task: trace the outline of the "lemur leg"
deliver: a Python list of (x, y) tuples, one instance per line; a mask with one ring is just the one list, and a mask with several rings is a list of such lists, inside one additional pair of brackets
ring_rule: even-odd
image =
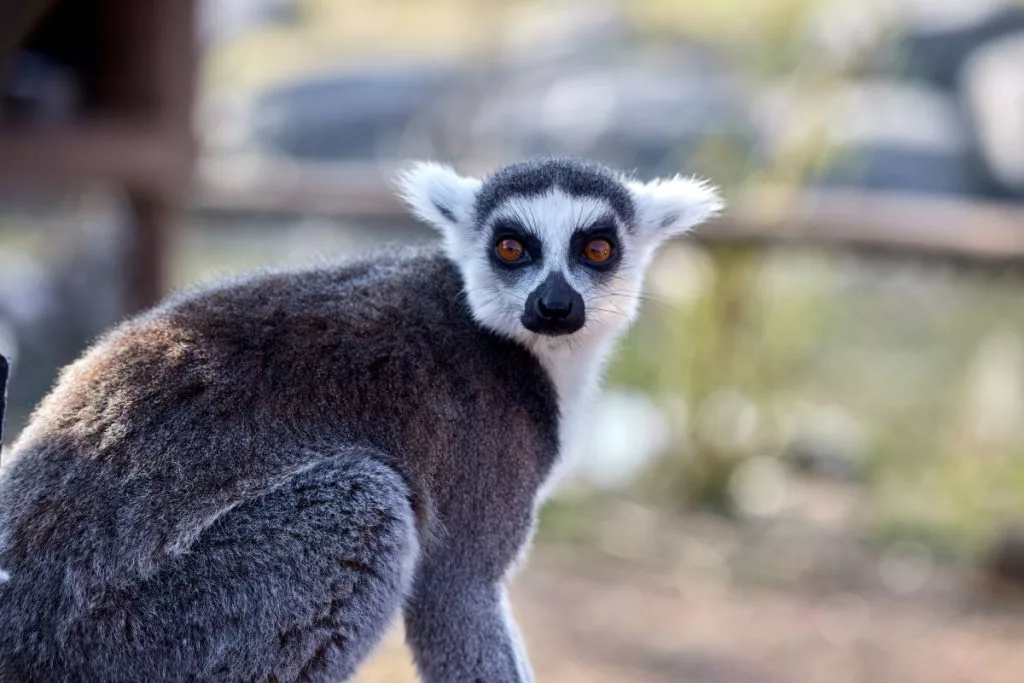
[(500, 582), (487, 581), (456, 568), (440, 563), (421, 567), (412, 595), (405, 609), (406, 634), (424, 683), (445, 683), (457, 681), (471, 683), (532, 683), (533, 676), (518, 629), (510, 611), (504, 585)]
[[(104, 597), (79, 623), (68, 624), (46, 653), (36, 653), (32, 660), (64, 661), (59, 674), (48, 680), (157, 681), (342, 681), (349, 677), (383, 635), (410, 587), (419, 548), (406, 485), (394, 471), (358, 452), (322, 462), (261, 496), (229, 510), (200, 535), (187, 551), (146, 582)], [(17, 674), (0, 663), (0, 682), (6, 673)]]
[(349, 454), (309, 470), (260, 500), (233, 511), (200, 539), (171, 591), (161, 590), (158, 600), (167, 600), (167, 610), (177, 609), (175, 628), (162, 634), (167, 646), (193, 633), (197, 624), (218, 635), (207, 639), (202, 654), (207, 667), (199, 672), (199, 678), (294, 681), (338, 681), (348, 679), (383, 635), (409, 589), (418, 552), (415, 527), (407, 488), (397, 473), (367, 456)]

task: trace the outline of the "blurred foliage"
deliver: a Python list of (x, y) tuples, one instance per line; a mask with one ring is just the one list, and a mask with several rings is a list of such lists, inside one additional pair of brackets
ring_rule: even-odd
[(568, 545), (591, 545), (597, 542), (598, 529), (594, 522), (594, 514), (602, 508), (603, 502), (600, 496), (591, 494), (576, 497), (562, 493), (542, 507), (539, 513), (538, 526), (541, 534), (545, 540)]
[(636, 0), (620, 4), (635, 27), (646, 35), (672, 37), (680, 36), (729, 47), (753, 67), (764, 74), (776, 75), (780, 74), (791, 75), (794, 71), (808, 66), (800, 39), (805, 36), (807, 22), (822, 4), (821, 0), (710, 0), (695, 2), (688, 0)]
[[(946, 555), (974, 552), (1003, 525), (1024, 515), (1024, 439), (1020, 394), (1024, 389), (1024, 302), (1019, 298), (1020, 275), (988, 276), (939, 267), (798, 252), (785, 254), (728, 249), (705, 252), (682, 245), (660, 263), (667, 284), (651, 283), (658, 296), (650, 301), (611, 370), (610, 384), (646, 390), (669, 406), (682, 400), (688, 407), (685, 430), (675, 436), (670, 451), (639, 484), (639, 488), (684, 509), (707, 508), (731, 515), (742, 514), (732, 487), (738, 470), (753, 458), (785, 459), (804, 431), (813, 432), (835, 412), (857, 428), (832, 434), (832, 446), (864, 458), (850, 464), (860, 472), (866, 495), (855, 522), (875, 542), (915, 539)], [(696, 293), (666, 303), (665, 286), (672, 287), (671, 273), (704, 272)]]

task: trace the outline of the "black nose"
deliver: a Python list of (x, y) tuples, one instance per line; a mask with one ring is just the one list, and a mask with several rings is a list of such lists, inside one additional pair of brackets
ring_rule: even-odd
[(560, 273), (552, 273), (528, 296), (522, 318), (523, 325), (529, 330), (539, 334), (555, 336), (575, 333), (585, 325), (585, 302)]
[(540, 317), (545, 320), (555, 321), (567, 319), (571, 315), (573, 308), (572, 300), (568, 297), (556, 296), (542, 296), (537, 299), (537, 310)]

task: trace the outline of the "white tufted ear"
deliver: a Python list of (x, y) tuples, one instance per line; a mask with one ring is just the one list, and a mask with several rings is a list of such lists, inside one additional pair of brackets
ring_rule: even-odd
[(656, 179), (646, 183), (627, 180), (626, 185), (632, 196), (637, 211), (636, 222), (640, 233), (655, 241), (660, 241), (687, 231), (717, 214), (724, 206), (716, 189), (705, 181), (678, 176), (667, 179)]
[(448, 166), (432, 162), (416, 162), (398, 174), (397, 181), (400, 195), (416, 215), (440, 230), (449, 238), (453, 237), (453, 232), (459, 228), (466, 229), (472, 222), (476, 196), (483, 182), (476, 178), (461, 176)]

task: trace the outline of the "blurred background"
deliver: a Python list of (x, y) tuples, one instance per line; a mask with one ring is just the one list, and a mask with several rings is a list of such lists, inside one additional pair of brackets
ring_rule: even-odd
[[(173, 289), (256, 268), (343, 258), (376, 244), (435, 239), (402, 211), (388, 184), (397, 163), (408, 158), (440, 158), (472, 173), (527, 156), (556, 153), (594, 158), (645, 178), (678, 172), (700, 174), (723, 186), (731, 208), (724, 217), (666, 248), (650, 277), (648, 302), (613, 365), (572, 481), (544, 511), (537, 548), (512, 593), (540, 682), (1015, 682), (1024, 679), (1024, 204), (1024, 3), (1017, 0), (235, 0), (7, 0), (0, 16), (0, 349), (14, 359), (8, 437), (12, 440), (55, 377), (96, 336)], [(358, 679), (362, 683), (415, 680), (397, 629)]]

